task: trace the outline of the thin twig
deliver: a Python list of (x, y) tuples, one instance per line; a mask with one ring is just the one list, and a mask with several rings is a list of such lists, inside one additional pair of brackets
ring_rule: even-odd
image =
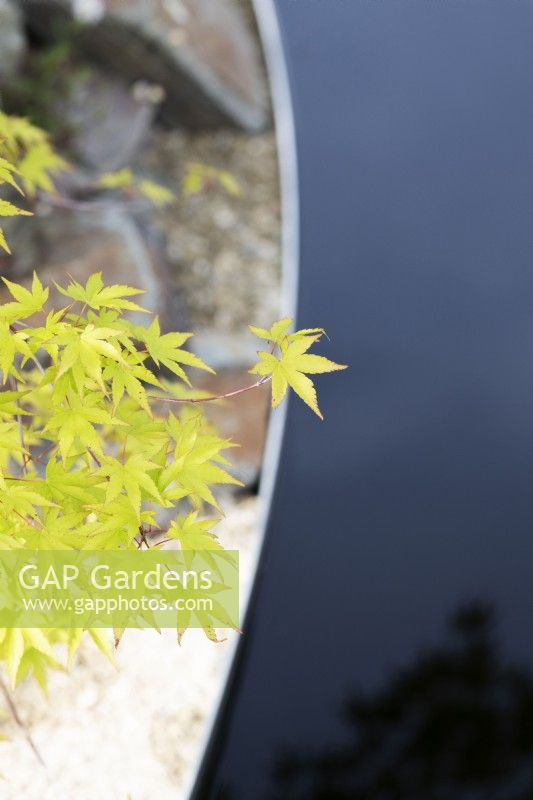
[(30, 525), (31, 527), (38, 528), (39, 526), (42, 528), (44, 527), (42, 522), (39, 517), (34, 518), (30, 516), (25, 517), (19, 512), (15, 509), (13, 509), (13, 513), (14, 513), (26, 524)]
[(74, 301), (64, 308), (62, 313), (58, 321), (59, 323), (62, 322), (67, 315), (75, 304), (75, 303), (80, 301)]
[(147, 549), (150, 549), (150, 546), (146, 537), (146, 535), (144, 530), (141, 525), (139, 528), (139, 533), (142, 541), (138, 542), (135, 540), (139, 549), (141, 549), (143, 543), (145, 544)]
[(87, 451), (91, 456), (95, 462), (98, 467), (100, 468), (102, 465), (100, 461), (94, 453), (92, 449), (88, 447), (87, 446)]
[(262, 377), (259, 381), (247, 386), (230, 392), (219, 395), (215, 395), (202, 398), (175, 398), (153, 395), (148, 395), (149, 398), (165, 402), (183, 404), (202, 404), (202, 403), (218, 401), (231, 398), (260, 387), (272, 379), (270, 375)]
[[(62, 195), (56, 195), (41, 193), (40, 198), (48, 204), (56, 207), (71, 210), (92, 211), (109, 209), (117, 207), (118, 203), (118, 198), (109, 198), (109, 199), (97, 197), (89, 200), (80, 200)], [(143, 198), (139, 197), (133, 197), (132, 199), (122, 198), (120, 202), (120, 206), (124, 206), (131, 210), (143, 210), (150, 207), (149, 202)]]
[(168, 538), (161, 541), (157, 542), (152, 546), (156, 548), (159, 547), (160, 547), (172, 541), (177, 541), (174, 539)]
[(36, 757), (43, 767), (46, 766), (44, 761), (28, 729), (26, 725), (20, 717), (18, 711), (8, 688), (5, 684), (2, 677), (0, 675), (0, 689), (4, 696), (14, 720), (22, 731), (28, 743)]
[(57, 447), (57, 443), (51, 442), (47, 447), (42, 450), (39, 454), (34, 456), (30, 455), (30, 459), (42, 465), (46, 466), (45, 461), (42, 461), (43, 457), (56, 447)]

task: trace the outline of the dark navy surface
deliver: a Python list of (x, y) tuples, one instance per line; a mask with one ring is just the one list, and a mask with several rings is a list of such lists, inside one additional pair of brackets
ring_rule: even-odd
[(298, 326), (324, 325), (332, 338), (319, 351), (352, 368), (316, 379), (325, 422), (321, 424), (302, 403), (291, 401), (279, 475), (257, 584), (228, 695), (198, 783), (196, 798), (224, 800), (526, 800), (533, 797), (533, 202), (533, 2), (515, 0), (277, 0), (295, 109), (300, 178), (301, 248)]

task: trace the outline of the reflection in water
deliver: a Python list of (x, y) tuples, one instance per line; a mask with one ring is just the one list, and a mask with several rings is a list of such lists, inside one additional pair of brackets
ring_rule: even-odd
[(276, 766), (275, 791), (268, 798), (281, 800), (533, 800), (533, 677), (521, 667), (505, 662), (500, 653), (494, 633), (494, 614), (489, 608), (477, 603), (460, 610), (450, 621), (451, 642), (420, 657), (371, 698), (351, 697), (345, 702), (344, 715), (353, 736), (352, 743), (336, 749), (327, 748), (316, 754), (286, 753)]

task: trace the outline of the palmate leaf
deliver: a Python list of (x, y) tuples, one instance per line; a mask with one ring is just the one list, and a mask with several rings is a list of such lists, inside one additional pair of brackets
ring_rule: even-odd
[(10, 281), (4, 277), (2, 279), (15, 301), (0, 305), (0, 320), (9, 323), (9, 324), (16, 320), (26, 319), (43, 310), (44, 306), (48, 299), (49, 293), (49, 289), (43, 287), (36, 273), (34, 273), (31, 290)]
[(0, 452), (5, 451), (6, 457), (6, 465), (9, 461), (9, 456), (13, 457), (18, 454), (29, 453), (23, 445), (20, 438), (20, 433), (18, 421), (12, 421), (10, 422), (0, 422)]
[(77, 505), (72, 501), (65, 501), (66, 494), (61, 498), (58, 492), (55, 497), (56, 505), (49, 507), (41, 508), (41, 523), (37, 526), (33, 525), (21, 526), (17, 532), (26, 549), (39, 550), (54, 550), (79, 549), (78, 535), (79, 531), (83, 529), (88, 512), (79, 509), (79, 500)]
[(99, 396), (93, 393), (82, 399), (72, 392), (68, 398), (69, 402), (68, 407), (56, 410), (43, 430), (45, 434), (55, 432), (59, 446), (59, 451), (64, 462), (66, 462), (77, 439), (84, 450), (91, 449), (98, 455), (103, 457), (103, 448), (100, 434), (93, 425), (119, 425), (124, 424), (111, 415), (109, 411), (99, 405)]
[(0, 199), (0, 217), (27, 216), (32, 216), (32, 212), (18, 207), (8, 201)]
[(309, 348), (320, 339), (323, 332), (321, 329), (308, 329), (291, 334), (287, 333), (292, 321), (287, 319), (275, 324), (270, 331), (250, 328), (257, 335), (275, 342), (280, 348), (279, 357), (272, 352), (262, 351), (258, 353), (260, 360), (252, 369), (252, 373), (271, 378), (272, 384), (272, 404), (274, 408), (280, 404), (290, 386), (307, 405), (323, 420), (318, 404), (316, 392), (313, 382), (306, 375), (325, 373), (346, 369), (346, 365), (338, 364), (324, 357), (308, 353)]
[(114, 329), (99, 328), (90, 323), (81, 331), (77, 329), (67, 328), (61, 331), (55, 338), (56, 344), (61, 345), (62, 349), (58, 356), (59, 369), (56, 376), (56, 381), (70, 370), (79, 393), (81, 393), (86, 386), (91, 387), (92, 380), (106, 393), (102, 375), (103, 363), (104, 358), (120, 364), (124, 369), (127, 365), (118, 346), (112, 342), (115, 335)]
[(241, 482), (233, 477), (214, 462), (227, 463), (220, 452), (234, 446), (232, 442), (203, 432), (202, 428), (203, 422), (201, 415), (181, 420), (169, 415), (168, 429), (176, 443), (172, 460), (161, 472), (158, 481), (159, 490), (166, 500), (175, 501), (187, 496), (196, 507), (204, 502), (220, 510), (219, 505), (212, 492), (210, 486), (219, 485), (230, 485), (243, 486)]
[(148, 415), (152, 416), (149, 400), (142, 382), (150, 384), (161, 389), (162, 385), (152, 372), (139, 362), (139, 354), (125, 354), (125, 360), (121, 363), (112, 362), (107, 364), (103, 376), (106, 382), (110, 381), (112, 385), (112, 396), (114, 407), (117, 409), (126, 391), (132, 400), (136, 401)]
[(116, 666), (113, 648), (108, 632), (104, 629), (94, 628), (89, 628), (88, 632), (91, 638), (99, 650)]
[(147, 460), (140, 453), (127, 458), (123, 463), (113, 457), (106, 457), (99, 473), (106, 483), (106, 502), (111, 504), (124, 490), (140, 522), (141, 506), (143, 497), (154, 500), (162, 504), (163, 501), (155, 482), (149, 473), (161, 469), (158, 465)]
[(19, 193), (23, 195), (24, 193), (14, 176), (21, 174), (19, 169), (5, 158), (0, 157), (0, 185), (7, 183)]
[(62, 158), (54, 151), (49, 142), (45, 140), (29, 148), (23, 157), (17, 164), (26, 189), (29, 194), (33, 196), (38, 189), (48, 192), (53, 192), (55, 188), (52, 173), (60, 171), (66, 171), (70, 169), (68, 162)]
[(176, 539), (180, 544), (183, 550), (197, 551), (214, 550), (223, 550), (217, 536), (212, 532), (212, 528), (217, 524), (218, 519), (212, 519), (198, 520), (198, 512), (191, 512), (184, 517), (179, 517), (171, 523), (168, 533), (169, 538)]
[(273, 324), (270, 330), (253, 326), (249, 326), (251, 332), (257, 337), (274, 343), (280, 346), (285, 339), (286, 339), (288, 330), (292, 324), (293, 320), (289, 318), (285, 318)]
[(125, 298), (141, 294), (145, 291), (122, 285), (104, 286), (101, 272), (92, 275), (88, 280), (85, 287), (73, 280), (66, 289), (55, 283), (56, 287), (60, 293), (97, 311), (102, 308), (143, 312), (148, 313), (144, 308)]
[[(58, 156), (50, 145), (46, 134), (27, 120), (19, 117), (12, 117), (0, 112), (0, 186), (7, 184), (20, 194), (24, 194), (21, 183), (32, 196), (37, 188), (42, 188), (52, 192), (54, 188), (51, 173), (55, 170), (68, 168), (66, 162)], [(31, 215), (30, 211), (23, 209), (0, 197), (0, 217), (27, 216)], [(10, 254), (11, 252), (4, 230), (0, 226), (0, 249)]]
[(117, 409), (115, 415), (124, 425), (119, 431), (126, 441), (130, 450), (141, 452), (151, 460), (155, 460), (155, 454), (163, 449), (166, 455), (169, 440), (164, 421), (156, 418), (149, 414), (130, 398), (124, 398)]
[(54, 505), (54, 503), (47, 499), (44, 493), (39, 492), (33, 483), (19, 482), (11, 482), (7, 479), (0, 493), (0, 516), (7, 518), (11, 516), (21, 518), (27, 517), (36, 520), (40, 520), (39, 509), (45, 507)]
[(18, 415), (27, 414), (28, 412), (23, 410), (17, 403), (24, 396), (24, 392), (14, 391), (0, 391), (0, 419), (8, 419)]
[(9, 376), (12, 372), (15, 357), (18, 353), (23, 357), (23, 361), (29, 359), (33, 358), (33, 354), (27, 343), (28, 335), (21, 331), (13, 332), (10, 328), (9, 324), (0, 320), (0, 370), (2, 374), (2, 380), (5, 385)]
[[(198, 511), (193, 511), (184, 516), (180, 516), (171, 523), (167, 536), (179, 542), (184, 557), (184, 561), (188, 569), (192, 568), (198, 555), (202, 564), (207, 564), (211, 567), (213, 574), (217, 573), (223, 581), (224, 576), (219, 562), (224, 559), (233, 565), (232, 555), (226, 553), (216, 534), (212, 530), (219, 522), (219, 518), (198, 519)], [(213, 558), (212, 553), (217, 553), (217, 559)], [(212, 591), (216, 590), (215, 584)], [(223, 589), (223, 583), (219, 587)]]
[(31, 674), (45, 694), (47, 690), (47, 673), (50, 668), (62, 672), (64, 668), (56, 658), (54, 651), (45, 631), (38, 629), (23, 629), (23, 641), (24, 649), (17, 668), (15, 675), (11, 674), (13, 687), (19, 684), (26, 675)]
[(111, 505), (106, 502), (95, 505), (89, 521), (84, 527), (83, 532), (79, 532), (74, 540), (77, 548), (83, 550), (112, 550), (136, 547), (135, 539), (138, 535), (140, 526), (156, 526), (154, 512), (150, 510), (143, 510), (139, 516), (130, 499), (124, 494), (119, 494)]
[(79, 508), (80, 504), (89, 507), (95, 500), (95, 488), (100, 482), (100, 478), (89, 469), (78, 466), (75, 470), (67, 470), (63, 461), (55, 457), (51, 457), (46, 467), (46, 479), (45, 488), (50, 499), (57, 503), (61, 503), (66, 510), (70, 499), (74, 508)]
[(159, 321), (157, 316), (148, 328), (137, 327), (136, 331), (138, 337), (145, 345), (148, 353), (157, 366), (163, 365), (190, 386), (190, 382), (181, 365), (193, 367), (209, 372), (214, 373), (201, 359), (188, 351), (182, 349), (182, 345), (193, 335), (189, 333), (175, 333), (161, 334)]

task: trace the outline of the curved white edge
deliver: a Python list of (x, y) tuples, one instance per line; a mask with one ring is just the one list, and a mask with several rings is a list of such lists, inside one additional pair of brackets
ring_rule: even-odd
[[(267, 68), (275, 122), (282, 214), (281, 234), (282, 242), (282, 281), (281, 310), (282, 316), (296, 317), (299, 271), (299, 238), (300, 224), (296, 135), (289, 78), (279, 23), (274, 0), (252, 0), (258, 25)], [(241, 618), (245, 618), (256, 577), (265, 536), (276, 479), (285, 427), (287, 403), (284, 403), (270, 418), (264, 455), (259, 496), (260, 500), (260, 514), (252, 570), (246, 595), (241, 596)], [(203, 758), (212, 734), (240, 640), (235, 637), (227, 656), (223, 678), (215, 704), (204, 730), (202, 745), (194, 768), (190, 773), (184, 797), (190, 796), (196, 782)]]

